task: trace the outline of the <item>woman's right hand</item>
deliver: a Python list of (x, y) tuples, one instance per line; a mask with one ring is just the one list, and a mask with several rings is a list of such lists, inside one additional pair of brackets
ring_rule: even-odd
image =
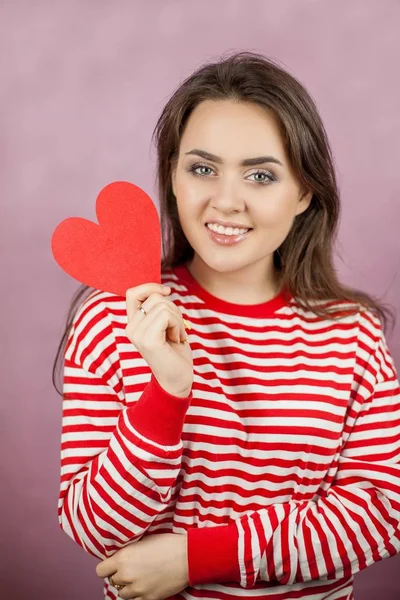
[[(189, 395), (193, 381), (193, 362), (192, 353), (189, 343), (181, 343), (186, 337), (185, 328), (182, 315), (178, 307), (166, 297), (171, 291), (159, 283), (146, 283), (126, 290), (126, 304), (128, 319), (128, 323), (125, 330), (128, 338), (135, 346), (149, 366), (158, 382), (166, 391), (173, 395), (184, 397)], [(146, 311), (146, 315), (140, 310), (141, 306)]]

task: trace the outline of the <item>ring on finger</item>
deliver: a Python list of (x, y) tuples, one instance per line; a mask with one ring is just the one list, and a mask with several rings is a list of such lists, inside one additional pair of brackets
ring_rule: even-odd
[[(140, 303), (137, 307), (144, 315), (146, 315), (148, 314), (142, 306)], [(191, 329), (191, 328), (190, 324), (187, 324), (187, 321), (184, 320), (186, 319), (183, 319), (184, 323), (188, 325), (188, 328)], [(182, 342), (187, 344), (188, 342), (187, 336)]]
[(116, 584), (113, 580), (112, 574), (108, 579), (109, 579), (109, 583), (118, 590), (120, 590), (124, 588), (125, 586), (126, 585)]
[(142, 313), (146, 315), (148, 314), (142, 306), (140, 303), (137, 307)]

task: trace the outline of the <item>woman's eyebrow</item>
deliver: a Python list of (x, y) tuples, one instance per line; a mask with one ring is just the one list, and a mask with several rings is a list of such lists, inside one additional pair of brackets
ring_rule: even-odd
[[(272, 156), (261, 156), (259, 157), (249, 158), (245, 159), (240, 162), (240, 166), (253, 166), (268, 163), (275, 163), (284, 166), (278, 159)], [(221, 158), (215, 155), (200, 149), (194, 149), (184, 154), (186, 155), (196, 155), (205, 159), (210, 160), (217, 163), (221, 163), (223, 162)]]

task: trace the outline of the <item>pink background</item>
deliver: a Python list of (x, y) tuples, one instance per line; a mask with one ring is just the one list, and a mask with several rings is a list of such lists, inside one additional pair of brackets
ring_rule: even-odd
[[(400, 35), (400, 3), (396, 0), (319, 0), (277, 0), (127, 1), (15, 1), (0, 4), (1, 102), (1, 181), (1, 372), (1, 548), (1, 598), (20, 599), (94, 600), (102, 598), (102, 581), (94, 573), (98, 560), (87, 554), (60, 530), (57, 518), (60, 458), (61, 400), (51, 386), (51, 367), (72, 295), (79, 285), (59, 268), (51, 255), (50, 237), (57, 224), (71, 215), (94, 219), (95, 198), (102, 187), (113, 180), (130, 180), (145, 189), (158, 204), (154, 186), (155, 156), (150, 139), (159, 112), (179, 82), (204, 61), (228, 51), (250, 49), (279, 60), (304, 83), (317, 102), (333, 146), (342, 194), (343, 208), (336, 265), (343, 281), (378, 296), (399, 309), (400, 204), (399, 193), (400, 85), (399, 81)], [(356, 576), (355, 595), (357, 600), (398, 599), (400, 556), (377, 563)], [(396, 364), (400, 365), (400, 321), (388, 339)]]

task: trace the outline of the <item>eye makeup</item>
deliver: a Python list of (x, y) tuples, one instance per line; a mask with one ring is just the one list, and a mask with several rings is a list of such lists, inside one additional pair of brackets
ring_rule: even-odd
[[(273, 182), (277, 180), (277, 178), (274, 174), (269, 171), (261, 169), (259, 169), (248, 176), (256, 175), (260, 175), (258, 174), (264, 175), (267, 179), (263, 181), (258, 180), (252, 180), (256, 183), (260, 185), (268, 185)], [(196, 177), (204, 178), (209, 176), (207, 175), (196, 172), (198, 168), (203, 168), (213, 170), (210, 166), (203, 163), (195, 163), (189, 167), (188, 171)]]

